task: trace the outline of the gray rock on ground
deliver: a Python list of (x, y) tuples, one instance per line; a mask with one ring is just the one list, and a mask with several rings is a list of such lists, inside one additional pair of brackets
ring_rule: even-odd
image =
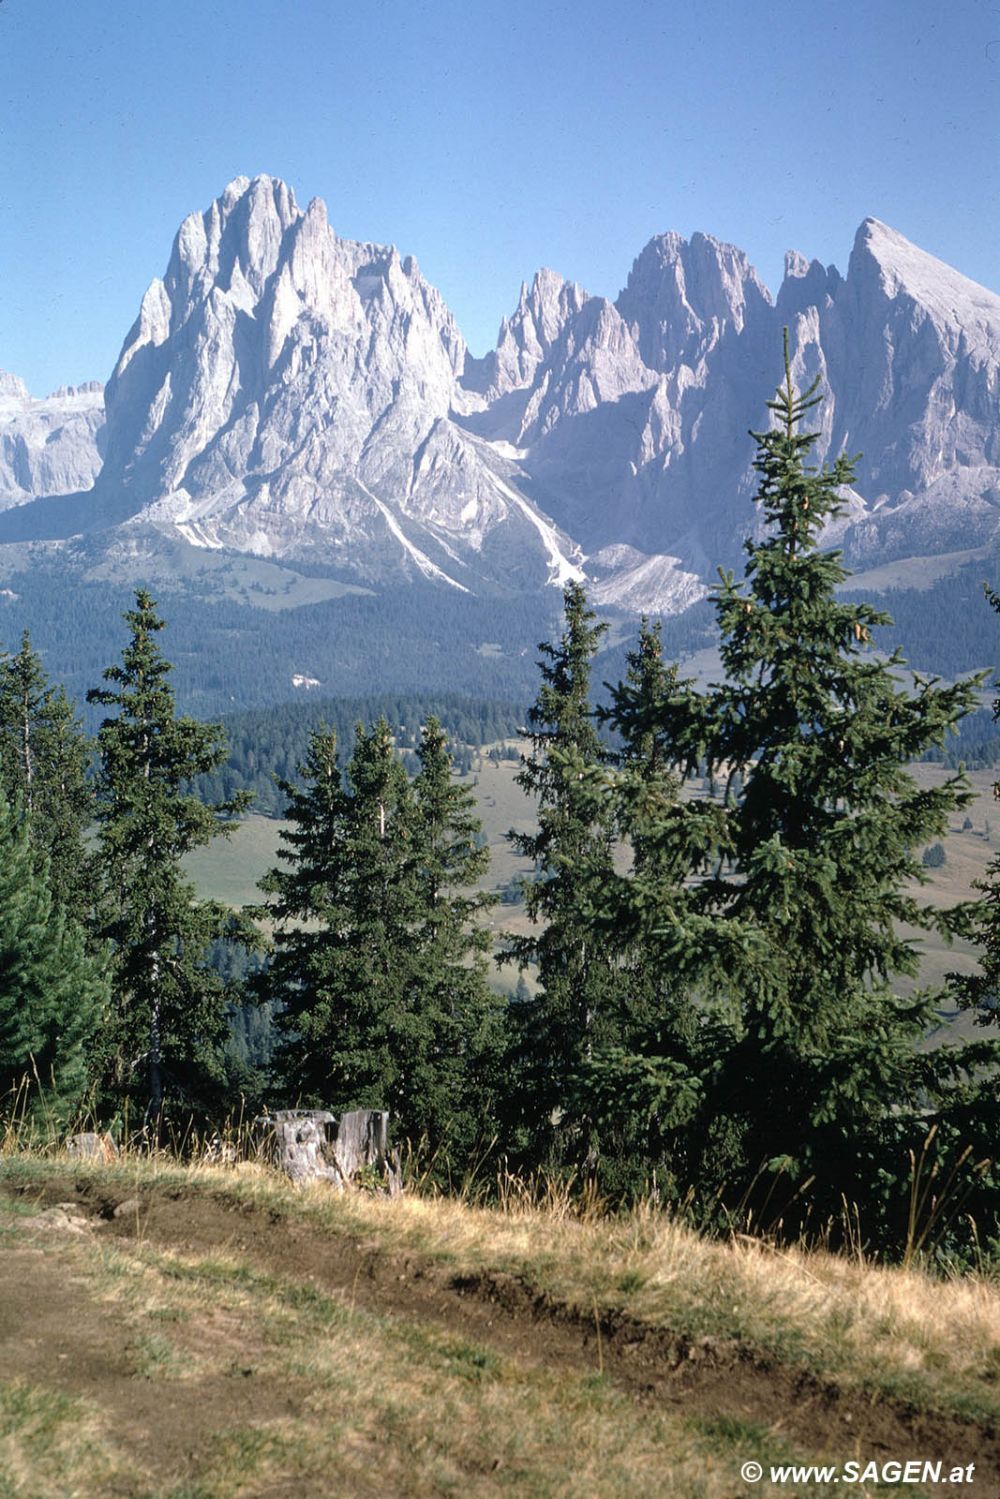
[(75, 1235), (81, 1235), (87, 1232), (92, 1225), (75, 1203), (59, 1203), (34, 1216), (22, 1220), (19, 1226), (27, 1230), (49, 1233), (61, 1233)]

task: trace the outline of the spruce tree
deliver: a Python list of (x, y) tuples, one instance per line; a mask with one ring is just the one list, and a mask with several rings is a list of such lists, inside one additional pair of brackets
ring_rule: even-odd
[(368, 731), (359, 723), (344, 786), (338, 765), (335, 733), (325, 729), (312, 734), (302, 789), (287, 785), (289, 830), (283, 833), (285, 869), (272, 869), (261, 887), (273, 898), (267, 910), (276, 924), (274, 956), (266, 977), (266, 996), (281, 1003), (279, 1069), (286, 1089), (294, 1096), (325, 1107), (388, 1107), (400, 1116), (405, 1131), (418, 1130), (408, 1078), (414, 1052), (406, 1040), (406, 1016), (413, 1003), (411, 945), (418, 912), (413, 795), (384, 718)]
[(221, 804), (205, 805), (186, 788), (194, 777), (212, 773), (227, 757), (222, 728), (176, 715), (169, 665), (156, 640), (164, 625), (148, 592), (138, 590), (134, 609), (125, 615), (131, 633), (120, 663), (104, 671), (107, 687), (91, 690), (87, 699), (117, 711), (100, 726), (97, 798), (100, 933), (112, 946), (112, 1007), (95, 1059), (104, 1099), (109, 1103), (134, 1105), (155, 1133), (160, 1129), (166, 1105), (198, 1113), (221, 1101), (230, 992), (209, 961), (209, 947), (216, 939), (254, 941), (249, 925), (216, 902), (198, 900), (181, 867), (186, 853), (232, 831), (232, 818), (248, 804), (241, 794)]
[[(611, 707), (601, 713), (620, 735), (621, 747), (613, 758), (620, 771), (616, 785), (623, 806), (619, 816), (622, 834), (628, 839), (634, 873), (643, 875), (668, 867), (677, 854), (675, 843), (662, 837), (663, 826), (678, 801), (682, 781), (677, 771), (678, 747), (670, 731), (671, 705), (679, 691), (677, 667), (664, 663), (660, 622), (652, 623), (643, 615), (635, 647), (627, 654), (625, 681), (610, 689)], [(686, 864), (676, 872), (686, 874)]]
[(28, 829), (33, 845), (49, 858), (49, 883), (55, 900), (83, 920), (91, 911), (90, 863), (84, 837), (93, 816), (93, 796), (87, 778), (92, 748), (62, 688), (51, 685), (25, 631), (19, 652), (0, 661), (0, 786), (10, 803), (18, 802), (28, 815)]
[[(324, 727), (311, 732), (307, 757), (299, 771), (303, 784), (278, 782), (286, 798), (279, 864), (267, 872), (259, 887), (268, 898), (257, 914), (273, 923), (273, 952), (256, 985), (258, 996), (272, 1004), (276, 1017), (277, 1041), (275, 1061), (277, 1079), (290, 1100), (320, 1106), (367, 1101), (364, 1090), (371, 1081), (378, 1089), (379, 1075), (345, 1079), (334, 1070), (334, 1056), (344, 1042), (353, 1053), (355, 1040), (350, 1024), (350, 994), (343, 970), (349, 960), (352, 925), (348, 831), (349, 802), (338, 761), (336, 732)], [(346, 1100), (337, 1095), (340, 1087), (346, 1088)]]
[(748, 542), (745, 579), (725, 573), (715, 595), (725, 679), (673, 726), (682, 747), (702, 742), (709, 770), (722, 787), (741, 777), (740, 798), (727, 797), (714, 870), (694, 892), (698, 908), (716, 928), (690, 927), (689, 952), (704, 959), (703, 996), (719, 991), (718, 936), (730, 940), (729, 1039), (718, 1032), (718, 1054), (704, 1081), (710, 1092), (704, 1161), (733, 1174), (783, 1170), (800, 1184), (815, 1174), (812, 1198), (836, 1208), (842, 1193), (851, 1201), (878, 1181), (891, 1196), (950, 1063), (936, 1067), (916, 1050), (933, 1017), (932, 996), (897, 997), (892, 981), (917, 976), (920, 955), (902, 927), (951, 929), (958, 918), (936, 911), (910, 892), (925, 878), (918, 850), (945, 830), (948, 814), (970, 799), (964, 775), (952, 775), (938, 788), (920, 789), (905, 767), (943, 737), (975, 703), (977, 680), (946, 686), (916, 676), (908, 689), (898, 654), (887, 661), (871, 651), (872, 631), (890, 620), (869, 606), (839, 601), (835, 589), (848, 576), (839, 552), (822, 549), (822, 532), (842, 508), (842, 491), (854, 478), (854, 462), (843, 456), (817, 470), (805, 462), (818, 436), (799, 427), (819, 399), (815, 384), (802, 396), (793, 387), (785, 338), (785, 379), (769, 406), (776, 419), (770, 431), (755, 433), (763, 539)]
[(84, 932), (51, 893), (47, 857), (33, 844), (23, 807), (12, 808), (0, 793), (0, 1111), (28, 1099), (59, 1119), (72, 1112), (87, 1087), (87, 1049), (106, 1007), (108, 987), (102, 955), (87, 953)]
[(607, 625), (597, 622), (582, 585), (571, 581), (564, 591), (564, 629), (557, 643), (540, 643), (542, 685), (528, 715), (533, 747), (516, 779), (538, 802), (538, 833), (510, 833), (514, 849), (534, 862), (535, 876), (524, 883), (526, 912), (539, 930), (507, 939), (505, 954), (522, 966), (537, 964), (538, 993), (511, 1012), (518, 1032), (517, 1135), (532, 1158), (593, 1163), (595, 1149), (594, 1124), (590, 1118), (571, 1118), (568, 1112), (575, 1076), (596, 1047), (616, 1040), (620, 1027), (619, 984), (613, 952), (596, 922), (613, 874), (614, 820), (601, 772), (606, 760), (590, 699), (591, 667)]
[[(988, 865), (984, 879), (976, 882), (975, 887), (981, 894), (969, 914), (967, 932), (980, 946), (979, 969), (970, 975), (950, 974), (950, 979), (960, 1006), (973, 1013), (978, 1024), (986, 1027), (1000, 1024), (1000, 856), (995, 856)], [(1000, 594), (984, 585), (986, 598), (991, 608), (1000, 614)], [(993, 701), (993, 720), (1000, 723), (1000, 696)], [(994, 797), (1000, 800), (1000, 780), (993, 787)]]
[(654, 1174), (662, 1187), (678, 1182), (691, 1155), (691, 1124), (703, 1100), (706, 1043), (704, 1009), (696, 1003), (691, 957), (700, 934), (697, 891), (685, 883), (691, 873), (705, 874), (709, 855), (717, 851), (721, 826), (716, 807), (681, 799), (684, 772), (694, 768), (704, 741), (703, 701), (663, 658), (661, 626), (643, 617), (635, 647), (626, 655), (626, 679), (610, 689), (611, 705), (599, 712), (617, 734), (620, 746), (611, 757), (614, 769), (607, 783), (608, 811), (619, 841), (619, 867), (607, 875), (598, 905), (589, 920), (591, 935), (615, 963), (616, 1024), (578, 1067), (570, 1111), (594, 1119), (599, 1127), (599, 1177), (603, 1190), (627, 1194), (646, 1190)]
[(284, 785), (288, 800), (282, 862), (261, 884), (270, 901), (263, 909), (275, 924), (274, 955), (258, 991), (276, 1004), (281, 1037), (276, 1066), (287, 1095), (340, 1110), (354, 1106), (388, 1108), (401, 1135), (462, 1152), (470, 1148), (491, 1082), (489, 1064), (496, 1009), (485, 985), (483, 953), (487, 940), (474, 929), (475, 916), (489, 900), (465, 888), (485, 869), (486, 855), (477, 848), (478, 825), (465, 790), (454, 783), (441, 727), (432, 719), (422, 734), (419, 777), (409, 783), (384, 719), (367, 731), (359, 724), (345, 780), (338, 767), (336, 735), (328, 729), (313, 733), (302, 786)]
[(423, 1080), (415, 1079), (427, 1136), (434, 1147), (440, 1142), (460, 1159), (469, 1155), (479, 1137), (490, 1131), (500, 1082), (498, 1067), (504, 1032), (504, 1009), (487, 982), (487, 957), (493, 941), (481, 918), (496, 902), (496, 896), (474, 889), (490, 868), (489, 848), (480, 842), (482, 832), (472, 792), (456, 780), (445, 734), (437, 718), (431, 715), (422, 731), (417, 753), (420, 767), (414, 782), (418, 920), (413, 936), (416, 990), (419, 1000), (415, 1045)]

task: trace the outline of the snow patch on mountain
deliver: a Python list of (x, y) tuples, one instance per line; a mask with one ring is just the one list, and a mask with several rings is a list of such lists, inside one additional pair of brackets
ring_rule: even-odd
[(531, 507), (528, 502), (501, 479), (495, 477), (494, 482), (497, 488), (538, 532), (546, 550), (549, 566), (548, 585), (562, 588), (570, 581), (583, 582), (586, 576), (580, 563), (572, 561), (563, 549), (556, 529)]
[(606, 547), (587, 560), (591, 578), (590, 597), (599, 606), (612, 606), (634, 613), (670, 615), (682, 612), (707, 594), (707, 589), (698, 576), (684, 569), (678, 557), (663, 555), (647, 556), (626, 544)]
[(469, 589), (449, 576), (445, 571), (437, 566), (412, 542), (407, 538), (385, 504), (373, 496), (374, 502), (384, 517), (391, 533), (413, 559), (421, 573), (430, 580), (443, 582), (464, 593), (468, 593)]

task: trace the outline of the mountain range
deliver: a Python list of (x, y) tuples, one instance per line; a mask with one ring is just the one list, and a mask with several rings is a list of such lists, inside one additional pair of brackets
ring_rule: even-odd
[(441, 296), (397, 249), (338, 237), (319, 198), (303, 210), (278, 178), (236, 178), (210, 207), (183, 220), (163, 275), (152, 280), (105, 388), (92, 384), (34, 401), (14, 375), (0, 375), (0, 571), (16, 593), (17, 578), (56, 564), (80, 579), (150, 580), (275, 608), (362, 591), (386, 597), (413, 583), (424, 593), (497, 601), (534, 596), (581, 577), (604, 609), (677, 615), (703, 596), (720, 563), (733, 564), (754, 524), (751, 429), (766, 424), (766, 405), (781, 372), (782, 329), (787, 326), (796, 381), (820, 380), (818, 458), (860, 452), (856, 484), (829, 536), (863, 574), (904, 584), (991, 554), (1000, 522), (1000, 299), (872, 218), (859, 226), (845, 274), (789, 251), (782, 285), (773, 298), (742, 251), (703, 233), (658, 235), (640, 252), (616, 301), (592, 295), (548, 269), (537, 272), (484, 358), (473, 357)]

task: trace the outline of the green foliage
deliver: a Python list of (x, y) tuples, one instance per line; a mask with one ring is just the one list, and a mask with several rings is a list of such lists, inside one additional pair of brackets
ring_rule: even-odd
[(22, 807), (14, 808), (0, 795), (0, 1098), (3, 1108), (27, 1079), (27, 1096), (37, 1100), (38, 1084), (47, 1112), (69, 1113), (80, 1100), (87, 1085), (86, 1050), (105, 1010), (108, 988), (101, 955), (88, 954), (83, 930), (53, 896), (48, 877), (48, 862), (31, 837), (28, 818)]
[[(182, 711), (206, 719), (288, 702), (294, 674), (306, 673), (320, 680), (323, 697), (370, 699), (374, 681), (381, 695), (445, 698), (455, 695), (507, 703), (526, 702), (531, 690), (530, 644), (549, 626), (554, 613), (551, 593), (543, 588), (520, 596), (467, 597), (451, 589), (418, 583), (288, 608), (260, 607), (263, 597), (255, 588), (227, 591), (216, 573), (187, 584), (174, 578), (159, 600), (169, 618), (177, 700)], [(16, 579), (17, 598), (0, 600), (4, 638), (17, 638), (25, 628), (45, 661), (55, 663), (71, 697), (80, 700), (118, 649), (121, 614), (131, 605), (131, 590), (113, 581), (83, 582), (78, 571), (52, 556)], [(357, 712), (367, 720), (384, 710), (375, 706)], [(311, 711), (312, 701), (298, 699), (298, 705)], [(99, 715), (88, 716), (88, 729), (95, 726)], [(385, 714), (395, 723), (389, 703)]]
[[(639, 1010), (652, 1015), (631, 1049), (606, 1058), (605, 1094), (632, 1096), (640, 1119), (658, 1123), (663, 1169), (703, 1194), (733, 1193), (759, 1208), (781, 1175), (800, 1196), (790, 1214), (837, 1209), (866, 1190), (886, 1234), (903, 1188), (909, 1142), (931, 1105), (945, 1110), (954, 1099), (955, 1061), (947, 1052), (927, 1059), (916, 1049), (933, 1016), (932, 996), (898, 999), (891, 981), (917, 973), (917, 949), (899, 934), (903, 925), (953, 930), (961, 915), (936, 911), (907, 892), (924, 874), (914, 850), (945, 831), (949, 814), (970, 800), (963, 775), (921, 790), (903, 767), (944, 737), (975, 704), (978, 678), (946, 687), (921, 677), (910, 692), (899, 679), (900, 658), (877, 659), (870, 648), (873, 630), (889, 621), (871, 607), (836, 597), (846, 573), (838, 553), (821, 550), (820, 539), (855, 474), (847, 457), (817, 470), (805, 465), (816, 435), (798, 429), (819, 397), (794, 391), (786, 352), (785, 380), (770, 407), (776, 422), (756, 436), (762, 539), (748, 542), (745, 578), (724, 573), (714, 595), (725, 678), (700, 696), (658, 669), (649, 632), (630, 680), (616, 691), (613, 719), (627, 744), (616, 792), (634, 863), (624, 880), (610, 886), (604, 913), (623, 939), (646, 955), (632, 977)], [(720, 797), (678, 801), (667, 768), (689, 773), (699, 766)]]
[[(974, 1013), (980, 1025), (995, 1026), (1000, 1018), (1000, 855), (990, 862), (985, 878), (976, 885), (981, 895), (968, 915), (968, 934), (977, 941), (981, 949), (980, 971), (973, 975), (949, 975), (953, 990), (961, 1007)], [(984, 590), (988, 604), (995, 612), (1000, 613), (1000, 595), (986, 586)], [(993, 720), (1000, 723), (1000, 696), (993, 702)], [(1000, 800), (1000, 780), (993, 787), (995, 797)]]
[(156, 637), (164, 626), (148, 593), (140, 589), (126, 619), (132, 633), (120, 662), (103, 673), (110, 686), (91, 691), (89, 700), (116, 711), (99, 730), (100, 765), (97, 779), (98, 861), (100, 876), (100, 932), (112, 949), (112, 1008), (94, 1056), (102, 1099), (119, 1107), (130, 1101), (158, 1130), (167, 1104), (204, 1111), (220, 1098), (225, 1080), (223, 1053), (231, 992), (209, 960), (209, 945), (220, 939), (254, 940), (248, 925), (216, 903), (199, 901), (181, 871), (181, 858), (191, 850), (228, 833), (244, 799), (208, 807), (184, 788), (194, 776), (211, 772), (226, 756), (220, 728), (176, 716), (168, 662), (162, 656)]
[(596, 623), (582, 586), (572, 581), (564, 591), (565, 626), (557, 643), (541, 642), (541, 687), (528, 715), (533, 747), (516, 780), (538, 800), (538, 832), (508, 835), (518, 853), (534, 861), (535, 877), (522, 881), (527, 914), (538, 925), (530, 935), (507, 937), (504, 955), (524, 966), (537, 965), (538, 991), (511, 1012), (516, 1028), (513, 1142), (536, 1161), (593, 1163), (597, 1149), (595, 1120), (585, 1110), (573, 1109), (574, 1077), (596, 1048), (620, 1039), (620, 989), (613, 951), (593, 921), (613, 873), (614, 819), (601, 776), (607, 755), (598, 733), (590, 698), (591, 667), (607, 625)]
[(757, 437), (758, 502), (767, 526), (763, 541), (749, 543), (745, 581), (724, 575), (715, 596), (727, 682), (713, 690), (707, 757), (719, 776), (738, 770), (744, 779), (741, 799), (727, 813), (726, 860), (704, 887), (713, 912), (747, 934), (746, 958), (738, 967), (736, 1043), (718, 1082), (729, 1111), (744, 1122), (746, 1167), (777, 1160), (798, 1181), (813, 1172), (828, 1195), (855, 1190), (854, 1162), (903, 1112), (927, 1107), (930, 1068), (919, 1063), (915, 1049), (931, 1019), (930, 996), (903, 1002), (891, 992), (893, 978), (917, 974), (918, 952), (899, 932), (903, 925), (947, 930), (954, 922), (906, 892), (923, 871), (912, 850), (945, 831), (949, 814), (969, 801), (966, 779), (957, 773), (936, 788), (920, 789), (904, 768), (976, 705), (977, 678), (946, 687), (919, 676), (909, 693), (897, 675), (902, 658), (876, 659), (869, 648), (873, 630), (889, 620), (867, 605), (837, 600), (835, 591), (846, 575), (839, 553), (821, 550), (820, 533), (842, 508), (842, 490), (854, 481), (853, 462), (844, 457), (817, 471), (805, 465), (817, 435), (797, 429), (818, 399), (815, 384), (801, 397), (793, 388), (786, 352), (785, 382), (770, 405), (777, 423)]
[(946, 855), (944, 847), (940, 842), (935, 842), (927, 847), (924, 851), (921, 858), (922, 867), (934, 869), (943, 867), (946, 862)]
[(0, 787), (9, 802), (21, 804), (28, 816), (27, 826), (33, 846), (48, 857), (49, 881), (54, 899), (81, 920), (91, 909), (90, 861), (85, 847), (85, 833), (93, 815), (93, 797), (87, 776), (92, 749), (62, 687), (50, 684), (25, 630), (18, 654), (0, 658)]
[(454, 747), (451, 758), (464, 774), (472, 768), (470, 750), (514, 734), (523, 722), (524, 706), (449, 693), (433, 694), (421, 693), (297, 701), (228, 716), (223, 722), (230, 748), (226, 759), (212, 775), (198, 777), (193, 787), (204, 800), (221, 799), (241, 790), (253, 792), (255, 811), (277, 817), (282, 814), (285, 798), (280, 784), (293, 779), (308, 755), (310, 735), (320, 727), (334, 729), (339, 745), (350, 744), (355, 723), (387, 719), (396, 745), (415, 774), (415, 752), (420, 740), (422, 726), (432, 714), (443, 724)]
[[(873, 628), (873, 645), (887, 654), (902, 646), (908, 661), (926, 673), (934, 673), (950, 679), (990, 663), (994, 655), (994, 625), (981, 606), (983, 562), (966, 563), (925, 587), (897, 587), (878, 594), (880, 601), (891, 621)], [(838, 595), (843, 602), (864, 603), (867, 598), (850, 584)]]
[(258, 991), (280, 1007), (278, 1073), (290, 1096), (340, 1109), (359, 1106), (390, 1108), (403, 1134), (460, 1153), (470, 1150), (492, 1087), (491, 1059), (496, 1051), (499, 1014), (484, 977), (487, 939), (474, 922), (491, 898), (467, 892), (487, 866), (469, 791), (454, 782), (441, 726), (432, 717), (424, 729), (419, 749), (420, 773), (409, 783), (384, 718), (368, 731), (358, 724), (345, 784), (338, 764), (335, 732), (314, 731), (300, 786), (288, 784), (284, 860), (261, 884), (270, 901), (263, 909), (275, 923), (274, 955)]
[(423, 1117), (423, 1128), (433, 1147), (447, 1139), (452, 1153), (464, 1161), (490, 1126), (502, 1080), (496, 1072), (505, 1037), (505, 1006), (492, 994), (487, 977), (491, 938), (481, 919), (496, 902), (495, 896), (473, 889), (487, 875), (490, 859), (471, 790), (455, 781), (444, 728), (433, 715), (423, 728), (417, 754), (420, 769), (413, 782), (417, 921), (410, 938), (418, 1013), (415, 1055), (420, 1057), (420, 1071), (414, 1066), (414, 1100)]
[(626, 656), (626, 678), (611, 690), (611, 707), (601, 713), (617, 734), (616, 773), (607, 786), (610, 816), (630, 862), (610, 875), (589, 920), (594, 935), (613, 958), (619, 1000), (615, 1044), (598, 1047), (575, 1074), (573, 1111), (590, 1113), (601, 1122), (600, 1180), (605, 1190), (630, 1194), (642, 1191), (656, 1170), (662, 1186), (691, 1175), (697, 1162), (697, 1122), (718, 1042), (704, 1007), (695, 1001), (706, 972), (706, 943), (724, 940), (724, 923), (709, 925), (701, 908), (700, 892), (688, 879), (693, 871), (703, 876), (723, 836), (724, 811), (713, 802), (681, 800), (682, 771), (690, 772), (703, 753), (706, 702), (663, 661), (661, 629), (644, 618), (636, 647)]

